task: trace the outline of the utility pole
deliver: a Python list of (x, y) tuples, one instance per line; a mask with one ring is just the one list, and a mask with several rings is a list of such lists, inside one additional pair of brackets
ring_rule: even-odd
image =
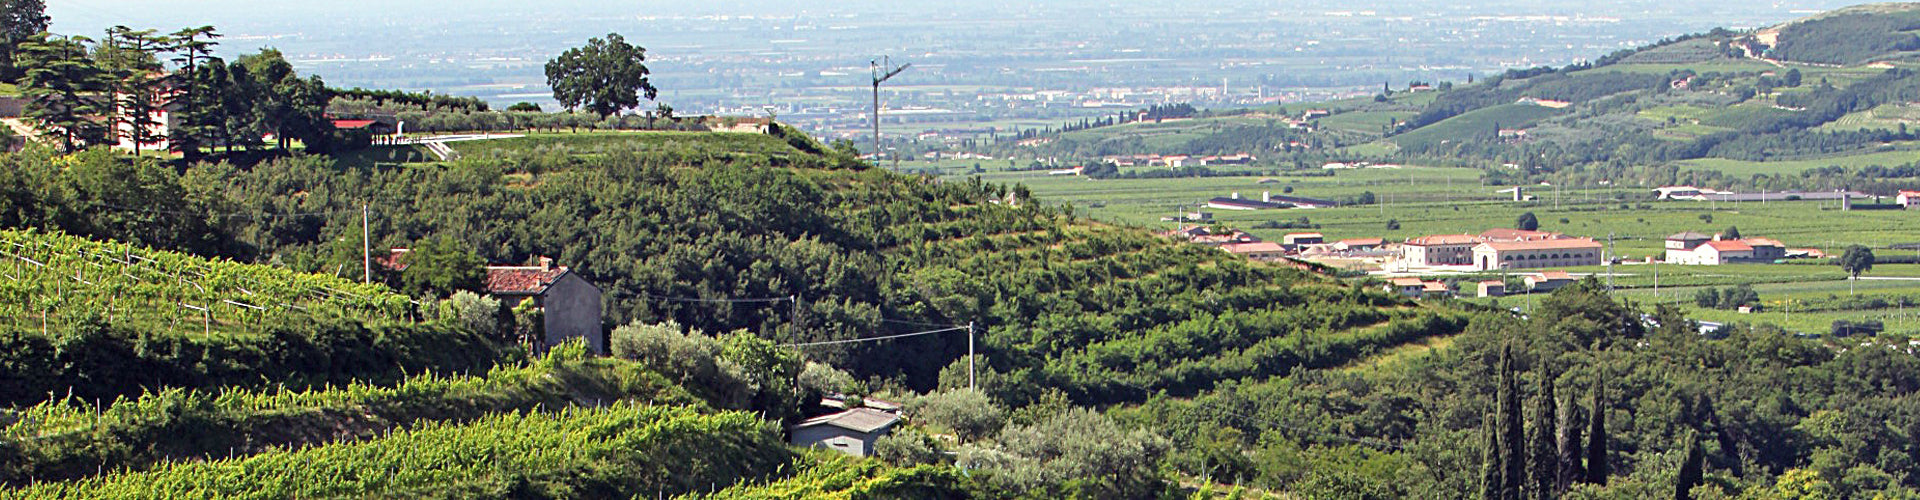
[(967, 326), (968, 336), (968, 346), (969, 352), (968, 356), (969, 376), (969, 390), (977, 390), (975, 378), (975, 345), (974, 322), (970, 321)]
[(1607, 283), (1609, 293), (1612, 294), (1614, 290), (1614, 263), (1618, 256), (1614, 254), (1615, 250), (1614, 243), (1614, 233), (1610, 232), (1608, 238), (1607, 260), (1606, 261), (1608, 278)]
[(870, 68), (872, 73), (873, 111), (872, 119), (875, 166), (879, 165), (880, 159), (879, 155), (881, 148), (879, 122), (879, 92), (880, 84), (909, 68), (911, 64), (904, 64), (894, 68), (890, 62), (890, 57), (883, 57), (883, 60), (870, 61)]
[(370, 253), (370, 243), (369, 212), (368, 205), (363, 204), (363, 283), (370, 283), (371, 272)]

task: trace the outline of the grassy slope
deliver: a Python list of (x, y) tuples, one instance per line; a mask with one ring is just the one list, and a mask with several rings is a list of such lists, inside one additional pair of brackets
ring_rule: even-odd
[(1532, 105), (1514, 104), (1504, 104), (1480, 109), (1461, 114), (1421, 128), (1394, 136), (1389, 140), (1403, 147), (1419, 144), (1431, 144), (1462, 137), (1490, 135), (1495, 127), (1506, 129), (1523, 129), (1540, 120), (1559, 114), (1565, 110)]

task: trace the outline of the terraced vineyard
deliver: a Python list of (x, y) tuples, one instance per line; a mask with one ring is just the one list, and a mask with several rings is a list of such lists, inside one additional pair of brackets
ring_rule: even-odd
[(503, 355), (500, 347), (477, 333), (450, 322), (417, 320), (413, 300), (384, 287), (267, 266), (214, 260), (37, 230), (0, 230), (0, 339), (0, 404), (29, 404), (60, 398), (110, 400), (156, 388), (282, 385), (296, 388), (361, 380), (395, 381), (406, 372), (485, 370)]
[(591, 358), (580, 343), (562, 345), (532, 362), (497, 367), (480, 377), (423, 373), (394, 385), (362, 383), (323, 389), (266, 389), (158, 390), (103, 406), (76, 400), (50, 401), (0, 414), (0, 447), (10, 451), (0, 463), (0, 484), (13, 485), (84, 478), (102, 469), (136, 471), (169, 461), (248, 455), (271, 450), (374, 437), (423, 422), (471, 420), (492, 413), (546, 410), (624, 400), (703, 407), (707, 405), (639, 364)]
[(572, 408), (548, 413), (496, 414), (465, 422), (436, 422), (394, 432), (379, 439), (265, 453), (243, 458), (174, 463), (151, 471), (110, 474), (76, 481), (40, 483), (16, 490), (0, 491), (0, 497), (21, 499), (159, 497), (180, 498), (308, 498), (530, 496), (605, 497), (634, 495), (638, 492), (676, 494), (770, 474), (793, 459), (773, 426), (744, 411), (703, 415), (691, 409), (619, 403), (600, 408)]
[(265, 319), (278, 316), (327, 316), (374, 322), (407, 322), (411, 299), (379, 285), (367, 285), (324, 276), (296, 273), (285, 269), (208, 259), (36, 230), (0, 230), (0, 277), (0, 321), (13, 328), (55, 328), (81, 321), (102, 320), (110, 324), (132, 324), (155, 330), (180, 333), (243, 333), (257, 330)]

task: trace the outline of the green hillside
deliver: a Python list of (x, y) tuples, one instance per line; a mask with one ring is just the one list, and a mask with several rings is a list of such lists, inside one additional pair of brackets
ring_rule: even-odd
[(1409, 132), (1396, 135), (1388, 140), (1403, 148), (1431, 148), (1441, 143), (1471, 138), (1481, 138), (1494, 135), (1498, 129), (1526, 129), (1538, 121), (1557, 115), (1561, 110), (1532, 104), (1507, 104), (1473, 110)]
[(1920, 22), (1920, 3), (1887, 3), (1855, 6), (1777, 27), (1777, 40), (1768, 52), (1769, 56), (1783, 60), (1813, 63), (1847, 65), (1860, 64), (1878, 59), (1903, 57), (1908, 52), (1920, 50)]

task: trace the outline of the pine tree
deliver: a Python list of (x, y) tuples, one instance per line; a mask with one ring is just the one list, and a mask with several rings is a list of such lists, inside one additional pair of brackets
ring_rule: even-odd
[(202, 70), (202, 63), (212, 59), (211, 51), (219, 44), (213, 40), (220, 37), (210, 25), (196, 28), (183, 29), (171, 34), (166, 47), (176, 54), (173, 60), (180, 65), (175, 77), (181, 86), (181, 91), (175, 95), (175, 103), (181, 118), (169, 128), (170, 141), (175, 149), (180, 150), (189, 162), (199, 157), (206, 136), (221, 124), (209, 115), (217, 112), (218, 101), (207, 98), (208, 91), (202, 87), (208, 79)]
[(1698, 441), (1697, 432), (1689, 430), (1685, 435), (1681, 444), (1687, 449), (1687, 455), (1676, 478), (1674, 500), (1691, 500), (1691, 490), (1702, 482), (1704, 469), (1704, 455)]
[(1583, 423), (1578, 414), (1578, 408), (1575, 404), (1575, 397), (1570, 390), (1559, 412), (1557, 426), (1557, 447), (1559, 467), (1555, 491), (1563, 494), (1574, 482), (1583, 478), (1581, 432)]
[(1550, 500), (1557, 495), (1556, 487), (1560, 474), (1555, 428), (1556, 413), (1553, 378), (1544, 370), (1540, 370), (1540, 393), (1535, 396), (1535, 407), (1531, 424), (1528, 456), (1532, 479), (1529, 484), (1533, 499)]
[(56, 37), (23, 44), (21, 62), (27, 73), (21, 81), (22, 91), (29, 101), (24, 114), (34, 119), (42, 130), (58, 140), (65, 151), (72, 151), (103, 140), (107, 135), (107, 127), (94, 118), (105, 114), (106, 109), (95, 96), (107, 90), (110, 83), (107, 73), (88, 56), (85, 44), (88, 40), (82, 37)]
[(116, 26), (107, 30), (107, 39), (96, 50), (96, 59), (111, 76), (115, 110), (112, 114), (112, 126), (115, 136), (130, 143), (134, 152), (138, 154), (144, 144), (156, 143), (165, 138), (156, 132), (159, 123), (155, 116), (161, 109), (161, 94), (168, 81), (158, 75), (163, 68), (155, 54), (163, 48), (165, 40), (151, 30), (134, 30), (125, 26)]
[(1587, 483), (1605, 486), (1610, 472), (1607, 456), (1608, 448), (1605, 420), (1606, 408), (1601, 387), (1597, 382), (1593, 387), (1591, 396), (1587, 454)]

